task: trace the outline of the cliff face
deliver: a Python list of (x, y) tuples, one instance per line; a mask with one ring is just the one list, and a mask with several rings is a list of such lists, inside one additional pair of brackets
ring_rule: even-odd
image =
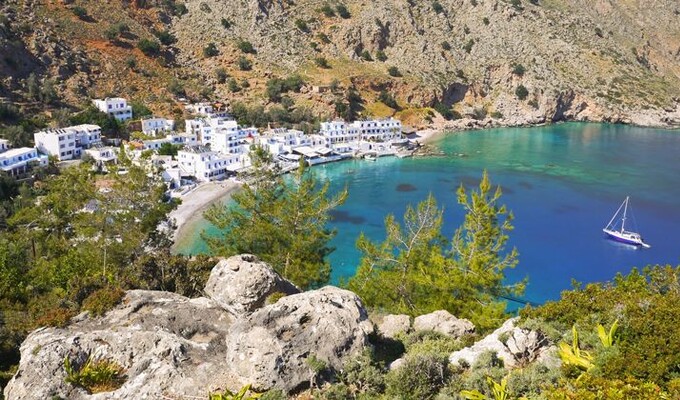
[[(363, 96), (366, 114), (388, 114), (394, 111), (373, 105), (382, 89), (392, 94), (403, 108), (419, 108), (441, 102), (464, 115), (480, 117), (480, 112), (502, 114), (512, 123), (533, 122), (566, 118), (617, 121), (669, 126), (680, 125), (680, 7), (674, 0), (661, 0), (656, 2), (601, 0), (544, 0), (540, 1), (468, 0), (415, 1), (411, 0), (326, 2), (317, 0), (187, 0), (186, 13), (173, 15), (159, 2), (83, 2), (94, 21), (82, 21), (70, 13), (75, 4), (18, 2), (33, 5), (27, 17), (14, 13), (9, 26), (22, 44), (27, 58), (47, 74), (58, 70), (65, 84), (101, 94), (111, 91), (163, 105), (168, 103), (167, 83), (174, 79), (183, 83), (188, 94), (199, 97), (212, 90), (217, 98), (266, 102), (262, 96), (267, 78), (300, 73), (310, 85), (337, 83), (342, 87), (356, 86)], [(135, 49), (136, 40), (166, 29), (176, 37), (176, 42), (164, 48), (162, 57), (148, 58)], [(297, 104), (309, 107), (322, 114), (332, 115), (334, 95), (307, 92), (293, 96)], [(55, 37), (67, 57), (52, 57), (52, 64), (40, 58), (40, 47), (27, 45), (41, 39), (43, 31)], [(103, 30), (121, 20), (130, 26), (130, 34), (114, 43), (103, 39)], [(240, 84), (247, 80), (249, 88), (236, 92), (215, 77), (219, 67)], [(21, 73), (6, 80), (5, 91), (21, 89)], [(15, 33), (23, 20), (28, 18), (36, 27), (32, 33)], [(242, 56), (253, 62), (252, 71), (241, 71), (236, 62)], [(251, 42), (256, 53), (245, 54), (237, 48), (238, 41)], [(205, 58), (203, 49), (214, 42), (219, 54)], [(314, 60), (324, 57), (331, 68), (320, 68)], [(130, 69), (124, 62), (134, 56), (139, 66)], [(388, 67), (396, 67), (402, 77), (389, 76)], [(516, 89), (524, 86), (527, 96), (520, 100)], [(64, 68), (62, 58), (72, 61)]]

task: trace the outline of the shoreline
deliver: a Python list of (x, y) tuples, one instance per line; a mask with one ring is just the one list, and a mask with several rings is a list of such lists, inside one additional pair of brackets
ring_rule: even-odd
[(181, 245), (188, 232), (193, 232), (192, 227), (196, 225), (202, 218), (205, 211), (212, 205), (230, 198), (232, 194), (242, 187), (242, 183), (232, 180), (225, 180), (223, 181), (203, 183), (181, 197), (182, 203), (168, 215), (174, 221), (176, 228), (172, 237), (173, 243), (171, 248), (172, 252), (176, 252), (177, 248)]

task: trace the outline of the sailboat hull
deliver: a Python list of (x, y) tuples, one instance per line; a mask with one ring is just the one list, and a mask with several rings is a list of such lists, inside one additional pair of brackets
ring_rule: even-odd
[(607, 229), (603, 229), (603, 230), (609, 239), (622, 243), (637, 246), (641, 246), (647, 248), (651, 246), (641, 241), (643, 240), (635, 235), (631, 235), (626, 232), (615, 231)]

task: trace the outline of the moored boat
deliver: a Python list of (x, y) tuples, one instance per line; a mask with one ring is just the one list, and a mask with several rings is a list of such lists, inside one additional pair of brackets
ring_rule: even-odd
[[(643, 238), (638, 232), (626, 230), (625, 226), (629, 204), (629, 197), (628, 195), (607, 225), (603, 230), (609, 239), (619, 242), (635, 246), (641, 246), (645, 248), (651, 248), (649, 244), (645, 243)], [(622, 210), (623, 210), (621, 217), (619, 219), (618, 217)]]

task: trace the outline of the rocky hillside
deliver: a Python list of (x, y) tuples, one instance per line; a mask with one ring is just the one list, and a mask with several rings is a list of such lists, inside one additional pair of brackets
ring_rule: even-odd
[[(151, 103), (156, 110), (173, 111), (177, 97), (207, 98), (272, 105), (264, 93), (267, 79), (298, 74), (307, 82), (300, 93), (290, 94), (297, 107), (306, 107), (323, 116), (333, 116), (335, 102), (343, 97), (350, 86), (358, 89), (363, 100), (363, 115), (398, 115), (414, 125), (429, 121), (426, 108), (441, 104), (469, 120), (464, 123), (536, 123), (548, 120), (573, 119), (620, 121), (647, 125), (680, 126), (680, 7), (675, 0), (644, 1), (588, 0), (344, 0), (188, 0), (184, 3), (167, 0), (112, 0), (107, 2), (8, 0), (3, 7), (5, 17), (0, 23), (0, 90), (4, 96), (19, 100), (26, 91), (26, 79), (33, 70), (44, 78), (53, 78), (66, 104), (74, 105), (88, 97), (114, 93)], [(165, 42), (155, 54), (146, 55), (136, 46), (142, 38)], [(398, 106), (377, 100), (381, 90), (395, 98)], [(312, 91), (312, 86), (333, 84), (335, 91)], [(122, 24), (127, 28), (113, 39), (109, 32)]]

